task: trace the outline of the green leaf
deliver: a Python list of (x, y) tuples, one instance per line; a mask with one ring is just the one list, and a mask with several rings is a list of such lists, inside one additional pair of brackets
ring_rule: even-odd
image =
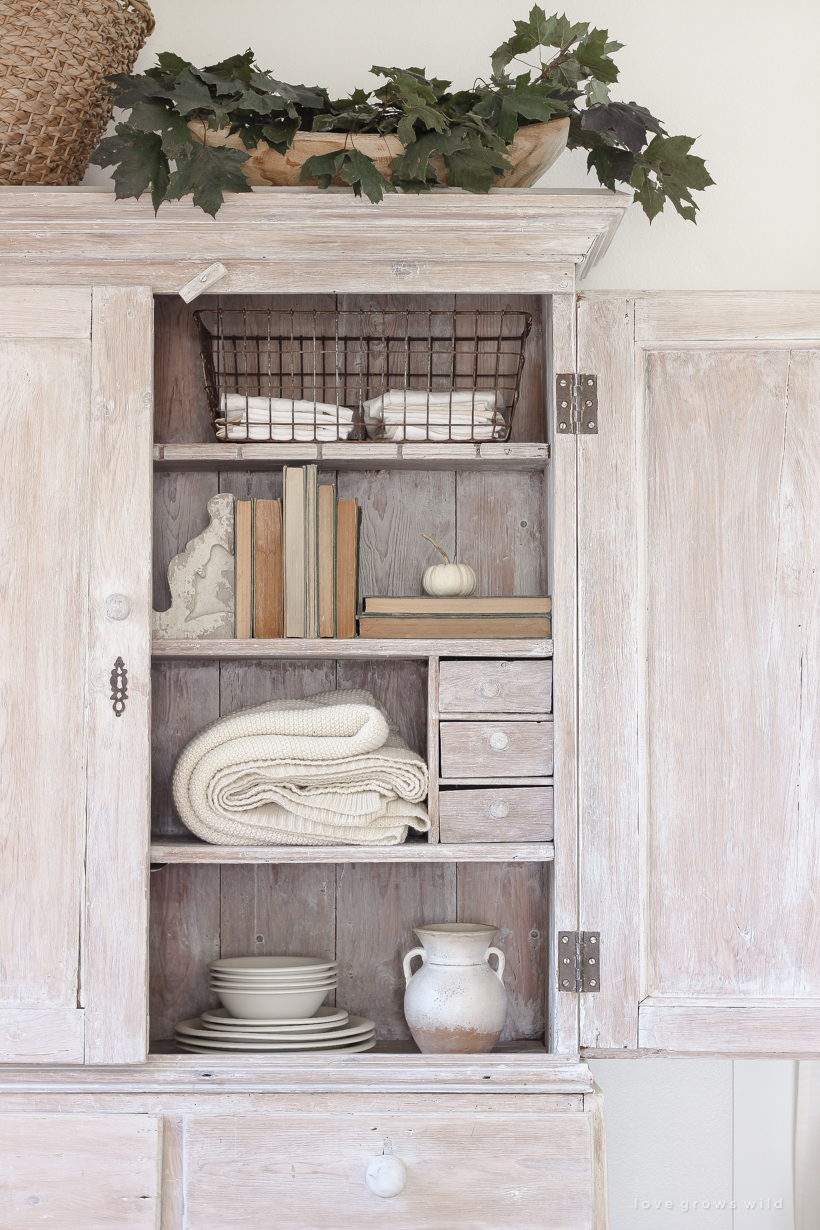
[(171, 52), (162, 52), (157, 55), (158, 65), (163, 72), (177, 77), (186, 68), (193, 68), (191, 62), (185, 60)]
[(586, 71), (586, 75), (590, 75), (606, 84), (614, 84), (618, 79), (618, 68), (606, 53), (608, 31), (593, 29), (589, 34), (575, 49), (574, 54), (578, 62)]
[(262, 129), (263, 136), (270, 146), (283, 156), (292, 143), (296, 133), (301, 125), (298, 117), (294, 119), (278, 119), (264, 125)]
[(587, 101), (589, 107), (607, 104), (610, 100), (610, 96), (608, 88), (605, 84), (592, 78), (585, 85), (584, 90)]
[(177, 159), (176, 169), (172, 175), (166, 192), (167, 199), (178, 199), (193, 192), (193, 203), (214, 217), (224, 200), (224, 191), (250, 192), (251, 188), (241, 169), (242, 163), (248, 160), (248, 154), (231, 148), (202, 146), (195, 153)]
[(512, 164), (500, 153), (481, 144), (478, 135), (464, 131), (466, 138), (456, 150), (444, 158), (449, 170), (449, 184), (453, 187), (461, 187), (472, 192), (487, 192), (494, 184), (496, 176), (512, 169)]
[(208, 109), (216, 107), (215, 101), (208, 88), (189, 68), (185, 68), (175, 79), (173, 90), (173, 100), (176, 108), (182, 116), (199, 109)]
[[(530, 11), (529, 20), (529, 30), (536, 41), (536, 45), (551, 47), (561, 45), (555, 42), (555, 34), (557, 26), (557, 15), (547, 18), (544, 10), (535, 5)], [(519, 23), (515, 23), (518, 28)]]
[(642, 149), (646, 142), (647, 129), (662, 134), (661, 122), (646, 109), (634, 103), (627, 104), (616, 102), (605, 105), (589, 107), (582, 113), (582, 128), (590, 132), (613, 132), (618, 141), (634, 153)]
[(324, 155), (314, 155), (303, 164), (300, 173), (300, 183), (316, 176), (320, 188), (325, 189), (330, 187), (332, 178), (341, 172), (342, 179), (353, 187), (355, 195), (359, 196), (364, 192), (373, 203), (382, 201), (384, 191), (396, 192), (395, 186), (380, 173), (372, 161), (359, 150), (347, 148)]
[(587, 159), (587, 169), (595, 173), (600, 183), (611, 190), (615, 190), (616, 181), (629, 184), (635, 163), (635, 156), (628, 151), (605, 145), (598, 145), (589, 151)]
[(411, 190), (418, 190), (416, 184), (423, 188), (429, 181), (436, 182), (435, 172), (430, 165), (430, 160), (435, 154), (450, 155), (464, 143), (464, 134), (462, 130), (448, 133), (428, 132), (421, 135), (408, 145), (404, 153), (394, 158), (391, 164), (391, 181), (403, 188), (412, 184)]
[(245, 53), (237, 54), (214, 65), (207, 66), (202, 71), (203, 79), (207, 80), (206, 73), (215, 78), (236, 78), (246, 84), (250, 83), (252, 69), (255, 59), (254, 53), (249, 47)]
[(174, 151), (188, 145), (193, 145), (194, 140), (184, 119), (176, 112), (159, 101), (137, 103), (131, 110), (128, 123), (131, 127), (143, 133), (157, 133), (161, 136), (164, 152), (173, 156)]
[(116, 135), (105, 138), (91, 156), (90, 160), (94, 165), (114, 167), (115, 198), (138, 197), (151, 185), (155, 185), (154, 206), (156, 211), (164, 194), (168, 173), (168, 160), (162, 148), (162, 141), (158, 135), (142, 133), (126, 124), (117, 124)]
[(364, 192), (372, 202), (376, 203), (382, 200), (384, 191), (396, 193), (396, 188), (377, 168), (370, 158), (360, 151), (355, 149), (345, 150), (345, 164), (342, 170), (342, 179), (353, 187), (355, 195), (360, 196)]
[[(706, 169), (704, 160), (688, 153), (695, 139), (684, 136), (671, 137), (658, 135), (654, 137), (646, 149), (637, 155), (630, 183), (637, 190), (635, 199), (640, 202), (651, 221), (663, 207), (663, 201), (669, 200), (678, 213), (687, 220), (695, 221), (697, 207), (691, 195), (691, 190), (702, 190), (714, 183)], [(659, 197), (662, 203), (658, 208)]]
[(313, 155), (304, 162), (300, 171), (300, 183), (305, 183), (308, 179), (317, 178), (319, 188), (324, 189), (330, 187), (332, 178), (340, 171), (343, 164), (346, 150), (339, 150), (323, 155)]
[(167, 88), (147, 75), (137, 76), (131, 76), (124, 74), (112, 74), (105, 78), (114, 85), (113, 98), (114, 106), (123, 110), (131, 108), (141, 102), (159, 98), (164, 99), (170, 99), (174, 96)]

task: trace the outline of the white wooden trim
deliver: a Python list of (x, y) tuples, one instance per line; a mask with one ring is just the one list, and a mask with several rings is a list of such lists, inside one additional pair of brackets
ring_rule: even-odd
[(398, 659), (422, 659), (440, 657), (492, 658), (539, 658), (552, 656), (553, 641), (526, 638), (482, 640), (440, 639), (375, 639), (357, 637), (349, 639), (332, 638), (303, 640), (296, 638), (236, 640), (153, 640), (151, 653), (155, 659), (249, 660), (256, 659), (320, 659), (325, 660), (393, 658)]
[(719, 341), (751, 341), (757, 344), (784, 341), (792, 344), (802, 339), (820, 340), (820, 294), (809, 292), (683, 292), (675, 295), (663, 293), (641, 295), (635, 302), (635, 337), (637, 344), (648, 348), (692, 342), (704, 345)]
[[(141, 1062), (145, 1059), (147, 1040), (148, 839), (150, 819), (150, 628), (151, 601), (153, 300), (149, 289), (96, 287), (93, 296), (91, 475), (89, 617), (88, 801), (85, 952), (86, 1056), (89, 1063)], [(122, 716), (116, 717), (112, 708), (110, 674), (118, 657), (128, 669), (128, 696)], [(110, 595), (123, 595), (131, 612), (123, 618), (109, 618), (105, 604)]]
[(490, 292), (572, 292), (576, 265), (595, 262), (631, 203), (631, 196), (601, 190), (497, 189), (484, 196), (447, 188), (420, 196), (391, 194), (378, 206), (356, 198), (350, 190), (256, 189), (249, 194), (228, 195), (215, 220), (192, 208), (189, 199), (164, 204), (156, 218), (149, 199), (115, 201), (111, 191), (60, 193), (41, 188), (0, 193), (0, 249), (4, 278), (14, 284), (40, 282), (150, 284), (156, 292), (175, 293), (207, 265), (219, 260), (228, 270), (219, 290), (229, 293), (334, 291), (373, 293)]
[(768, 1007), (738, 1003), (723, 1007), (701, 1006), (668, 1006), (644, 1001), (639, 1007), (639, 1048), (692, 1053), (714, 1053), (718, 1047), (723, 1054), (750, 1054), (817, 1053), (820, 1048), (820, 1005), (815, 1004), (808, 1006), (796, 1002), (786, 1005)]
[(84, 1011), (80, 1009), (44, 1008), (1, 1008), (0, 1013), (0, 1063), (51, 1064), (82, 1064), (84, 1060)]
[(284, 1054), (272, 1057), (245, 1055), (150, 1054), (144, 1066), (125, 1066), (32, 1069), (28, 1067), (0, 1067), (0, 1108), (10, 1107), (12, 1097), (25, 1098), (35, 1091), (41, 1098), (51, 1093), (64, 1099), (73, 1092), (78, 1098), (110, 1093), (142, 1099), (190, 1093), (196, 1096), (196, 1106), (231, 1109), (240, 1104), (254, 1110), (270, 1112), (270, 1093), (288, 1094), (299, 1090), (349, 1092), (457, 1092), (474, 1093), (584, 1094), (594, 1089), (590, 1069), (575, 1056), (554, 1056), (536, 1047), (500, 1050), (484, 1055), (420, 1055), (411, 1044), (388, 1051), (383, 1047), (369, 1052), (341, 1056)]
[[(577, 747), (578, 730), (577, 685), (577, 437), (554, 437), (555, 412), (553, 387), (549, 388), (547, 413), (553, 460), (550, 470), (553, 555), (551, 585), (554, 641), (553, 698), (554, 726), (554, 836), (556, 856), (551, 885), (551, 940), (547, 990), (552, 1030), (551, 1048), (559, 1053), (577, 1052), (579, 1043), (578, 997), (557, 991), (557, 931), (578, 929), (578, 886)], [(545, 365), (550, 385), (555, 373), (576, 370), (575, 296), (558, 294), (552, 298), (550, 319), (549, 360)]]
[(15, 288), (6, 295), (0, 295), (0, 339), (45, 338), (56, 338), (89, 340), (91, 331), (91, 300), (87, 287), (63, 286), (55, 293), (53, 286), (24, 286)]
[(591, 1137), (592, 1175), (592, 1230), (609, 1230), (609, 1213), (605, 1113), (604, 1097), (596, 1084), (593, 1091), (584, 1095), (584, 1110), (588, 1117)]
[(184, 839), (166, 839), (151, 842), (150, 855), (152, 863), (238, 864), (269, 863), (320, 863), (325, 864), (362, 863), (497, 862), (547, 862), (554, 858), (554, 845), (549, 842), (510, 842), (455, 844), (443, 844), (437, 841), (404, 843), (396, 846), (381, 847), (325, 846), (221, 846)]

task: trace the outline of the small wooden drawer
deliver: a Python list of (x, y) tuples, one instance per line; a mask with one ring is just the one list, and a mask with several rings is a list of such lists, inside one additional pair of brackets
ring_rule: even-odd
[(441, 713), (473, 713), (480, 714), (503, 713), (548, 713), (552, 711), (552, 659), (522, 660), (445, 660), (440, 662), (439, 707)]
[(515, 721), (479, 722), (440, 722), (441, 777), (454, 779), (551, 776), (553, 764), (553, 724), (551, 720), (540, 722)]
[[(575, 1096), (487, 1094), (470, 1098), (458, 1094), (380, 1097), (363, 1093), (338, 1097), (282, 1095), (287, 1111), (263, 1116), (189, 1116), (185, 1131), (185, 1224), (188, 1230), (243, 1230), (274, 1225), (281, 1230), (529, 1230), (589, 1230), (592, 1223), (592, 1144), (589, 1120)], [(386, 1155), (399, 1161), (405, 1186), (394, 1195), (379, 1196), (367, 1186), (367, 1164)]]
[(492, 842), (541, 842), (553, 840), (553, 787), (501, 787), (494, 788), (453, 790), (443, 789), (439, 795), (440, 841), (446, 843)]

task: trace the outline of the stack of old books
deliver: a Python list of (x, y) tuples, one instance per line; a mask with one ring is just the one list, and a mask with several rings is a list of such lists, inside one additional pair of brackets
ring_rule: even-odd
[(433, 638), (500, 639), (530, 637), (551, 637), (551, 599), (547, 597), (459, 597), (437, 598), (425, 597), (365, 597), (359, 623), (359, 636), (366, 638)]
[(356, 634), (358, 567), (359, 510), (357, 499), (338, 500), (332, 485), (319, 485), (317, 466), (284, 467), (282, 500), (237, 500), (235, 527), (235, 605), (237, 638), (320, 637), (353, 638)]

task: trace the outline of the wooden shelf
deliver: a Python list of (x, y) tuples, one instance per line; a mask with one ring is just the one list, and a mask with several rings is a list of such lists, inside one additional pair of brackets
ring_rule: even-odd
[(313, 463), (324, 469), (339, 470), (386, 469), (483, 469), (540, 470), (548, 465), (551, 447), (545, 443), (396, 444), (372, 441), (361, 443), (252, 444), (236, 443), (155, 444), (153, 449), (154, 467), (158, 470), (257, 470), (276, 469), (282, 466)]
[(260, 639), (199, 640), (189, 639), (167, 640), (155, 639), (152, 644), (152, 657), (156, 660), (180, 659), (253, 660), (277, 659), (282, 660), (315, 659), (325, 660), (344, 659), (424, 659), (432, 657), (499, 658), (543, 658), (553, 656), (553, 643), (551, 639), (522, 638), (481, 640), (443, 639), (372, 639), (359, 637), (350, 639), (308, 639), (288, 638), (269, 640)]
[(219, 864), (367, 863), (516, 862), (548, 862), (554, 859), (554, 845), (550, 842), (512, 842), (451, 844), (416, 841), (388, 847), (328, 846), (226, 846), (206, 843), (194, 838), (158, 838), (151, 841), (150, 858), (152, 863)]

